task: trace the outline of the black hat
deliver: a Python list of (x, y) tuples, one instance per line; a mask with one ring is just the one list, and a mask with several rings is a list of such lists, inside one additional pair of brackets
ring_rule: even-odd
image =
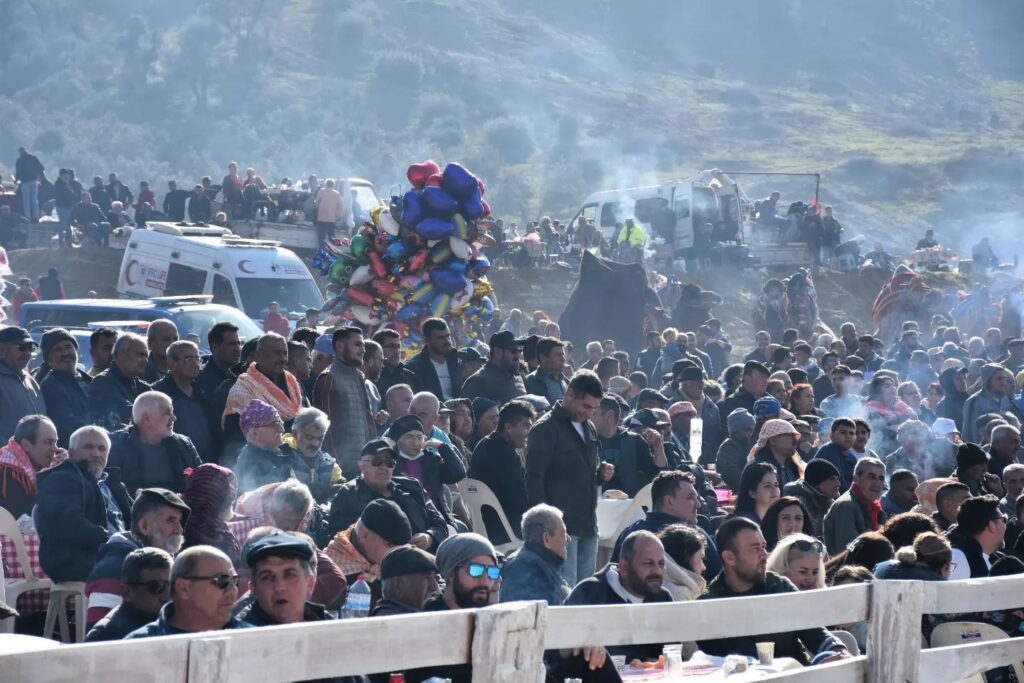
[(270, 534), (250, 544), (245, 555), (246, 564), (251, 568), (260, 560), (269, 556), (290, 558), (294, 557), (307, 562), (311, 561), (314, 556), (314, 549), (310, 543), (303, 538), (284, 532)]
[(819, 458), (814, 458), (807, 463), (804, 473), (804, 478), (807, 484), (813, 487), (817, 486), (832, 477), (840, 477), (840, 472), (830, 461)]
[(679, 374), (679, 381), (699, 381), (703, 382), (706, 377), (702, 368), (695, 366), (690, 366), (682, 369), (682, 370)]
[(758, 371), (766, 375), (770, 376), (770, 371), (764, 364), (754, 360), (749, 360), (744, 365), (744, 375), (752, 371)]
[(1011, 338), (1006, 341), (1006, 348), (1008, 349), (1019, 346), (1024, 346), (1024, 339), (1015, 338)]
[(365, 527), (379, 536), (392, 545), (403, 545), (409, 543), (412, 533), (408, 518), (399, 506), (393, 501), (381, 498), (370, 502), (362, 511), (359, 520)]
[(424, 432), (424, 426), (422, 420), (418, 417), (414, 415), (405, 415), (394, 421), (385, 434), (395, 442), (405, 434), (412, 431), (417, 431)]
[(526, 358), (535, 358), (537, 355), (537, 343), (542, 338), (534, 333), (523, 340), (523, 353)]
[(470, 361), (483, 362), (487, 360), (475, 347), (466, 347), (457, 351), (457, 354), (460, 359), (464, 361)]
[(78, 341), (66, 329), (58, 327), (48, 330), (42, 335), (40, 344), (42, 356), (45, 361), (48, 354), (57, 343), (64, 341), (70, 341), (77, 350), (79, 347)]
[(672, 424), (669, 422), (659, 419), (652, 409), (641, 409), (634, 412), (628, 419), (626, 424), (630, 427), (636, 427), (653, 428), (659, 426)]
[(178, 493), (163, 488), (152, 487), (148, 488), (139, 489), (133, 504), (132, 508), (145, 498), (150, 498), (170, 507), (176, 508), (182, 511), (182, 518), (181, 523), (183, 527), (191, 511), (191, 509)]
[(431, 574), (436, 572), (434, 556), (419, 548), (409, 545), (401, 545), (389, 551), (380, 562), (380, 578), (385, 580), (411, 574)]
[(671, 402), (671, 399), (655, 389), (651, 388), (645, 388), (640, 391), (637, 397), (637, 404), (639, 405), (647, 401), (658, 401), (667, 407)]
[(957, 450), (956, 459), (957, 469), (967, 469), (982, 464), (987, 464), (988, 460), (988, 456), (982, 448), (975, 444), (967, 442), (960, 445)]
[(26, 342), (36, 343), (28, 332), (23, 328), (15, 326), (11, 326), (0, 329), (0, 343), (11, 344), (20, 344)]
[(395, 456), (395, 444), (391, 439), (384, 437), (369, 441), (362, 449), (360, 457), (371, 455), (384, 451), (389, 451)]
[(691, 367), (697, 367), (697, 364), (692, 360), (684, 358), (674, 362), (672, 366), (672, 373), (673, 377), (678, 377), (684, 369)]
[(525, 340), (520, 338), (517, 339), (511, 331), (505, 330), (491, 335), (489, 342), (490, 349), (504, 349), (520, 347), (524, 346)]

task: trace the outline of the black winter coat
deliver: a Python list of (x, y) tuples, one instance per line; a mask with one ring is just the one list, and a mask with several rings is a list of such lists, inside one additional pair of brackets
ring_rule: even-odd
[[(145, 469), (142, 457), (141, 440), (137, 428), (133, 426), (110, 434), (111, 443), (108, 466), (120, 468), (122, 481), (129, 492), (133, 495), (140, 488), (160, 485), (160, 482), (145, 481)], [(186, 478), (184, 471), (188, 468), (196, 468), (202, 463), (191, 441), (186, 437), (173, 432), (169, 437), (165, 438), (162, 443), (168, 456), (171, 460), (171, 468), (175, 478), (170, 490), (180, 493), (184, 490)]]
[(129, 379), (112, 363), (108, 368), (92, 379), (87, 389), (88, 407), (88, 422), (103, 427), (109, 431), (115, 431), (126, 427), (132, 423), (132, 408), (135, 398), (151, 388), (148, 384), (139, 379)]
[[(414, 379), (412, 386), (414, 392), (426, 391), (434, 394), (441, 401), (445, 400), (437, 374), (429, 356), (428, 349), (425, 347), (406, 364), (406, 368), (413, 373)], [(450, 378), (453, 397), (458, 395), (462, 382), (457, 352), (453, 350), (447, 354), (446, 359)]]
[[(389, 498), (398, 504), (409, 520), (412, 533), (428, 533), (434, 538), (435, 546), (448, 537), (447, 521), (429, 499), (418, 481), (403, 477), (393, 477), (389, 486)], [(328, 537), (333, 538), (338, 532), (346, 529), (356, 521), (369, 503), (379, 498), (386, 498), (368, 486), (361, 475), (355, 479), (343, 484), (332, 501), (328, 523)]]
[[(509, 523), (517, 536), (521, 533), (520, 524), (523, 513), (528, 509), (527, 500), (525, 470), (523, 459), (511, 445), (495, 432), (481, 439), (474, 450), (469, 469), (469, 477), (480, 481), (487, 485), (496, 496)], [(488, 538), (495, 544), (501, 544), (509, 541), (496, 515), (486, 507), (483, 511), (483, 519)]]
[(86, 419), (89, 404), (85, 389), (92, 379), (88, 374), (76, 369), (75, 374), (54, 371), (50, 371), (39, 385), (46, 404), (47, 416), (54, 422), (58, 435), (58, 445), (67, 448), (70, 435), (79, 428), (88, 424)]
[(598, 488), (600, 484), (598, 474), (600, 445), (594, 425), (589, 421), (583, 424), (585, 438), (581, 438), (572, 423), (568, 412), (562, 402), (558, 402), (551, 411), (540, 418), (529, 433), (526, 449), (526, 472), (527, 504), (531, 506), (541, 503), (547, 503), (560, 509), (569, 534), (573, 536), (595, 536), (597, 532), (596, 508)]
[[(73, 581), (85, 581), (95, 562), (98, 550), (107, 540), (111, 534), (107, 526), (107, 513), (99, 483), (89, 472), (85, 461), (67, 461), (39, 474), (39, 487), (35, 517), (40, 540), (39, 558), (43, 570), (54, 582)], [(108, 468), (106, 483), (116, 502), (126, 523), (130, 520), (131, 498), (121, 482), (119, 471)]]

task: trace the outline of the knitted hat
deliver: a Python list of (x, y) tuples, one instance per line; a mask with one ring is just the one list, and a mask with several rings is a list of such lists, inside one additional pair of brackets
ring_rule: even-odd
[(766, 395), (756, 400), (753, 406), (753, 413), (755, 417), (766, 417), (770, 415), (778, 415), (782, 409), (782, 405), (777, 399), (770, 395)]
[(252, 399), (241, 414), (240, 419), (240, 427), (243, 434), (253, 429), (271, 424), (281, 419), (277, 410), (272, 406), (258, 399)]
[(736, 408), (727, 416), (727, 428), (730, 435), (745, 429), (754, 427), (756, 423), (755, 417), (749, 411), (744, 408)]
[(414, 431), (418, 431), (424, 434), (424, 426), (422, 420), (418, 417), (414, 415), (406, 415), (397, 419), (389, 428), (386, 433), (389, 438), (397, 442), (404, 434)]
[(446, 580), (450, 579), (457, 567), (466, 563), (474, 557), (484, 555), (492, 558), (497, 563), (496, 551), (488, 539), (478, 534), (472, 533), (459, 533), (444, 540), (438, 547), (435, 562), (438, 571)]
[(412, 535), (411, 527), (407, 517), (398, 504), (391, 500), (380, 498), (369, 502), (360, 515), (359, 520), (365, 528), (375, 533), (385, 541), (393, 545), (403, 545), (409, 543)]
[(987, 464), (988, 460), (988, 456), (978, 445), (971, 443), (963, 443), (958, 448), (956, 456), (957, 470), (964, 470), (982, 464)]
[(815, 487), (832, 477), (839, 477), (840, 473), (836, 467), (830, 462), (826, 460), (816, 458), (811, 460), (806, 465), (804, 473), (804, 478), (808, 485)]
[(42, 335), (40, 346), (43, 360), (45, 361), (51, 349), (58, 343), (64, 341), (70, 341), (77, 350), (79, 347), (78, 341), (65, 328), (54, 328), (47, 331)]

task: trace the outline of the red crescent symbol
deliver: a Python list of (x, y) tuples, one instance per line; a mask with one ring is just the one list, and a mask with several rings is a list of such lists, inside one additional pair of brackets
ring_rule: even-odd
[(128, 286), (133, 286), (137, 283), (133, 280), (131, 274), (133, 266), (138, 265), (138, 260), (133, 259), (128, 262), (125, 271), (125, 280)]
[(256, 272), (248, 268), (244, 265), (251, 262), (248, 260), (242, 260), (238, 262), (238, 267), (241, 272), (247, 273), (251, 274)]

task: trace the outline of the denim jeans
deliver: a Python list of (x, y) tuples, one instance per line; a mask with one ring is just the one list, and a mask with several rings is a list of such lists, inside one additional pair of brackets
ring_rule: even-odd
[(594, 574), (596, 569), (597, 549), (598, 540), (596, 536), (572, 536), (567, 547), (567, 556), (561, 570), (562, 576), (571, 587), (575, 586), (578, 582), (589, 577)]
[(22, 195), (23, 207), (23, 214), (25, 218), (32, 222), (37, 222), (40, 216), (40, 211), (38, 201), (38, 195), (39, 181), (24, 181), (20, 183), (20, 190)]

